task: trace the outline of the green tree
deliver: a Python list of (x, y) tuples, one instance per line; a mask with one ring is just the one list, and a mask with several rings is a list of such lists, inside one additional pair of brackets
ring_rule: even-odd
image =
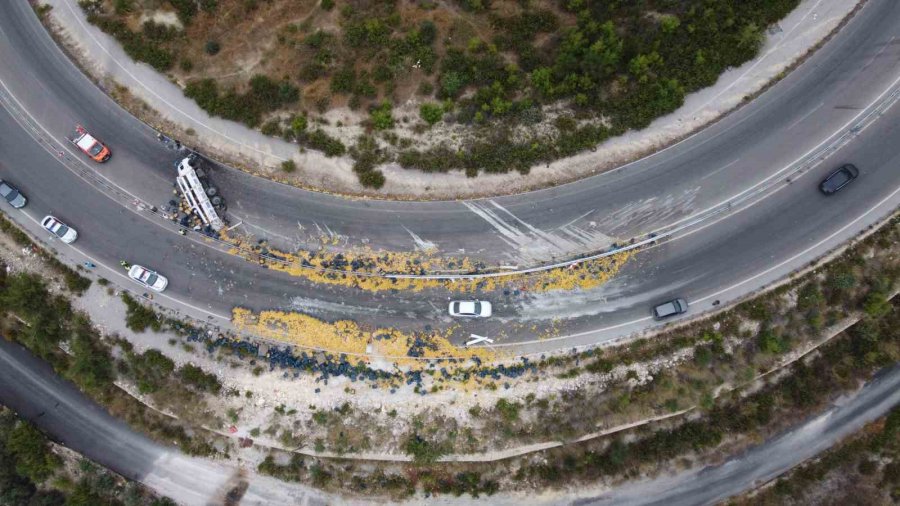
[(440, 104), (428, 103), (420, 105), (420, 115), (423, 120), (430, 125), (433, 125), (438, 122), (443, 118), (444, 111), (442, 106)]
[(60, 459), (50, 451), (47, 440), (41, 432), (31, 425), (25, 422), (19, 422), (9, 434), (7, 441), (7, 447), (16, 459), (16, 471), (36, 483), (41, 483), (53, 474), (61, 465)]

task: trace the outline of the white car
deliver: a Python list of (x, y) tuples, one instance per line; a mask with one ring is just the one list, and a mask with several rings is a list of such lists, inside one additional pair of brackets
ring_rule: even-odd
[(41, 221), (41, 225), (47, 230), (57, 237), (63, 242), (69, 244), (73, 243), (76, 239), (78, 235), (76, 231), (53, 216), (48, 215)]
[(466, 317), (479, 317), (484, 318), (492, 316), (492, 306), (489, 301), (452, 301), (449, 306), (449, 313), (451, 316)]
[(128, 272), (128, 276), (140, 284), (153, 290), (161, 293), (166, 287), (169, 281), (165, 277), (140, 265), (132, 265)]

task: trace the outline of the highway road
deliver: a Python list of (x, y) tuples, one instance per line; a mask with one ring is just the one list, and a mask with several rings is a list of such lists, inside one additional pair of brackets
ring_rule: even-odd
[[(215, 170), (214, 179), (229, 203), (233, 222), (241, 221), (248, 231), (283, 245), (317, 247), (322, 232), (346, 238), (349, 244), (399, 251), (412, 250), (417, 238), (435, 244), (444, 254), (465, 254), (492, 264), (525, 265), (600, 249), (614, 242), (644, 235), (681, 220), (767, 179), (819, 144), (871, 102), (899, 76), (895, 63), (900, 47), (893, 43), (899, 33), (896, 1), (872, 0), (839, 36), (783, 82), (746, 107), (685, 142), (619, 170), (555, 188), (507, 197), (461, 202), (398, 202), (349, 199), (293, 188), (225, 168)], [(106, 166), (92, 166), (116, 184), (156, 206), (171, 200), (174, 152), (156, 141), (156, 133), (131, 117), (81, 74), (56, 47), (24, 0), (4, 4), (0, 30), (0, 81), (48, 133), (60, 141), (75, 123), (81, 123), (112, 147), (114, 157)]]
[[(657, 325), (647, 316), (651, 304), (675, 295), (687, 297), (696, 312), (710, 309), (714, 299), (727, 303), (789, 273), (879, 220), (900, 204), (900, 146), (897, 142), (900, 107), (888, 108), (863, 130), (846, 134), (874, 105), (888, 102), (900, 76), (900, 3), (884, 0), (871, 0), (847, 26), (800, 68), (749, 105), (679, 145), (623, 169), (553, 189), (489, 201), (421, 203), (353, 200), (281, 186), (225, 167), (214, 170), (214, 177), (236, 213), (257, 209), (239, 218), (251, 221), (254, 214), (292, 223), (309, 219), (347, 236), (374, 239), (372, 245), (398, 249), (411, 231), (451, 252), (480, 244), (491, 257), (524, 262), (552, 257), (555, 239), (573, 219), (596, 220), (604, 237), (642, 233), (676, 223), (767, 178), (784, 183), (760, 198), (721, 214), (635, 257), (614, 281), (598, 289), (569, 293), (482, 293), (496, 304), (496, 319), (464, 324), (461, 335), (477, 332), (499, 337), (498, 344), (525, 353), (601, 342)], [(4, 208), (14, 219), (37, 232), (36, 220), (51, 212), (78, 229), (81, 237), (72, 249), (56, 243), (59, 252), (79, 263), (87, 257), (102, 265), (116, 266), (121, 259), (154, 267), (170, 278), (170, 289), (157, 301), (202, 319), (226, 321), (232, 307), (297, 309), (328, 320), (348, 318), (410, 330), (451, 324), (443, 307), (452, 294), (442, 290), (372, 294), (344, 287), (314, 285), (302, 279), (267, 270), (214, 249), (194, 235), (179, 236), (172, 225), (135, 208), (135, 199), (160, 204), (172, 197), (172, 151), (157, 142), (154, 132), (124, 112), (82, 75), (56, 47), (24, 1), (6, 3), (0, 22), (0, 159), (0, 176), (18, 185), (31, 201), (23, 213)], [(95, 166), (62, 140), (73, 123), (82, 122), (114, 149), (112, 161)], [(815, 191), (818, 180), (847, 160), (861, 168), (861, 179), (835, 197), (827, 198)], [(814, 151), (829, 157), (787, 185), (778, 173)], [(562, 334), (555, 339), (536, 341), (544, 326), (557, 322)], [(490, 216), (504, 216), (531, 232), (519, 235)], [(120, 271), (100, 274), (128, 286)], [(540, 238), (541, 247), (529, 242), (529, 235)], [(566, 242), (566, 254), (581, 247)], [(105, 187), (97, 188), (98, 172)]]
[[(282, 482), (256, 474), (252, 469), (239, 470), (229, 464), (181, 455), (177, 449), (162, 446), (129, 429), (125, 423), (112, 417), (77, 390), (72, 384), (61, 379), (43, 362), (18, 345), (0, 339), (0, 401), (68, 447), (124, 476), (134, 479), (186, 506), (224, 503), (223, 496), (243, 480), (248, 486), (241, 505), (307, 505), (342, 504), (342, 499), (329, 496), (299, 484)], [(629, 483), (603, 494), (584, 489), (574, 496), (566, 494), (567, 498), (535, 496), (527, 498), (530, 504), (615, 505), (654, 505), (689, 506), (715, 503), (772, 479), (805, 460), (811, 458), (885, 413), (900, 402), (900, 366), (885, 371), (859, 391), (842, 399), (826, 412), (720, 465), (688, 470), (675, 475)], [(484, 504), (467, 496), (461, 498), (441, 497), (418, 501), (424, 504)], [(504, 505), (522, 504), (522, 496), (501, 494), (491, 498), (491, 504)]]

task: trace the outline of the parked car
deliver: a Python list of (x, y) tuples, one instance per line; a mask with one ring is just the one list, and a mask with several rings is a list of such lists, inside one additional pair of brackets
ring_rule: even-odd
[(139, 265), (134, 265), (129, 268), (128, 276), (140, 284), (157, 292), (162, 292), (167, 286), (169, 280), (156, 272)]
[(90, 134), (81, 126), (77, 125), (73, 134), (70, 139), (77, 147), (95, 161), (99, 163), (106, 162), (111, 156), (111, 150)]
[(834, 194), (849, 184), (859, 176), (859, 171), (853, 164), (846, 164), (837, 169), (824, 179), (820, 185), (820, 189), (824, 194), (829, 195)]
[(0, 195), (13, 207), (18, 209), (23, 207), (27, 204), (27, 200), (19, 191), (19, 190), (10, 184), (0, 179)]
[(666, 318), (687, 312), (688, 308), (688, 304), (684, 299), (678, 298), (665, 302), (654, 307), (653, 314), (656, 319), (662, 319)]
[(484, 301), (476, 301), (452, 301), (449, 305), (449, 313), (451, 316), (464, 317), (479, 317), (484, 318), (492, 316), (492, 306), (490, 302)]
[(57, 237), (63, 242), (69, 244), (75, 241), (78, 235), (76, 231), (62, 222), (58, 219), (48, 214), (41, 222), (41, 225), (47, 230)]

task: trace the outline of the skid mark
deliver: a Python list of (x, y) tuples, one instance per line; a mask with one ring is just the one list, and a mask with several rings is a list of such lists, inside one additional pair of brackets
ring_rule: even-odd
[(293, 311), (299, 311), (305, 313), (322, 317), (329, 316), (333, 314), (355, 315), (395, 314), (394, 310), (381, 309), (377, 307), (369, 307), (349, 305), (343, 303), (309, 298), (298, 296), (290, 298), (290, 309)]
[(407, 231), (412, 238), (414, 242), (416, 250), (426, 252), (435, 252), (437, 249), (437, 245), (433, 242), (425, 240), (404, 226), (403, 228)]
[(605, 248), (614, 242), (612, 238), (597, 230), (587, 230), (574, 224), (591, 213), (587, 213), (581, 217), (551, 231), (544, 231), (522, 220), (505, 208), (493, 201), (488, 201), (488, 204), (472, 202), (462, 202), (470, 211), (490, 224), (503, 242), (513, 249), (514, 253), (507, 255), (511, 260), (524, 263), (545, 260), (550, 257), (571, 255), (575, 253), (593, 251)]
[(689, 284), (692, 280), (684, 280), (672, 285), (654, 287), (638, 294), (625, 296), (624, 292), (629, 286), (628, 276), (620, 276), (607, 283), (590, 289), (567, 292), (532, 293), (520, 304), (520, 320), (531, 321), (540, 321), (577, 318), (613, 312), (634, 307), (638, 305), (647, 306), (647, 315), (655, 300), (670, 298), (676, 293), (679, 287)]
[(663, 197), (652, 197), (631, 202), (597, 220), (595, 226), (609, 235), (618, 237), (629, 238), (663, 226), (673, 221), (689, 215), (695, 207), (695, 202), (701, 187), (686, 190), (680, 194), (669, 194)]

